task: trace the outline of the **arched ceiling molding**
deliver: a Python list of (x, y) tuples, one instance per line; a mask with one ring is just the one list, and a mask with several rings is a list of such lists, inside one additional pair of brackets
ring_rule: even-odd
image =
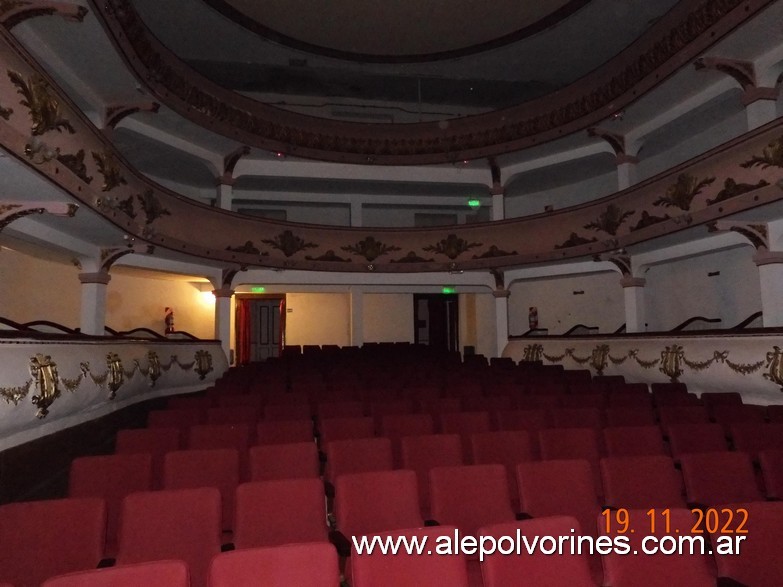
[(9, 30), (24, 21), (34, 17), (57, 15), (70, 21), (81, 22), (89, 12), (87, 7), (73, 3), (65, 2), (33, 0), (7, 0), (0, 4), (0, 24)]
[[(127, 163), (106, 138), (58, 89), (54, 81), (41, 70), (6, 30), (0, 29), (4, 46), (0, 52), (0, 67), (14, 75), (0, 76), (0, 104), (9, 114), (0, 119), (0, 146), (56, 186), (142, 244), (151, 244), (185, 256), (205, 258), (219, 265), (361, 273), (391, 273), (484, 271), (587, 257), (650, 240), (783, 199), (783, 162), (779, 160), (783, 138), (783, 118), (772, 122), (621, 193), (549, 214), (487, 223), (417, 229), (350, 228), (286, 223), (239, 215), (207, 206), (154, 184)], [(29, 148), (35, 138), (57, 156), (38, 161)], [(23, 98), (31, 94), (37, 97), (30, 103)]]
[(159, 103), (152, 101), (129, 104), (114, 104), (105, 108), (104, 121), (105, 128), (113, 130), (123, 119), (139, 112), (144, 112), (157, 113), (160, 107)]
[(554, 94), (515, 107), (492, 113), (440, 122), (400, 125), (347, 123), (310, 117), (270, 107), (220, 87), (198, 74), (180, 60), (151, 34), (127, 0), (108, 0), (95, 5), (96, 12), (130, 67), (159, 100), (183, 116), (204, 127), (254, 147), (310, 158), (365, 164), (422, 164), (474, 159), (518, 150), (578, 131), (598, 123), (637, 99), (770, 4), (773, 0), (683, 0), (626, 50), (574, 84)]

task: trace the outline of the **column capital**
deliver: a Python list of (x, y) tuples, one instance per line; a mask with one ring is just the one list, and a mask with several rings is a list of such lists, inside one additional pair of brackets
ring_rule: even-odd
[(78, 276), (79, 279), (82, 284), (103, 284), (105, 285), (109, 283), (111, 279), (111, 277), (108, 272), (102, 271), (97, 272), (87, 272), (79, 273)]
[(779, 94), (779, 88), (775, 87), (760, 87), (752, 86), (745, 89), (741, 97), (741, 103), (746, 107), (755, 102), (763, 100), (775, 102), (778, 98)]
[(635, 287), (643, 288), (646, 284), (646, 279), (642, 278), (627, 276), (623, 276), (620, 281), (620, 285), (624, 288)]
[(225, 288), (219, 288), (212, 291), (216, 298), (230, 298), (234, 295), (235, 291), (234, 289), (223, 287)]
[(783, 264), (783, 252), (771, 251), (764, 249), (759, 249), (753, 256), (753, 260), (757, 267), (766, 265), (779, 264)]
[(509, 298), (511, 293), (510, 290), (506, 289), (497, 289), (492, 292), (493, 297), (500, 299), (507, 298)]

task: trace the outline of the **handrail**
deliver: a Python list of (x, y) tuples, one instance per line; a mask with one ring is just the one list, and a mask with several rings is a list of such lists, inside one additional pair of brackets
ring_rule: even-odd
[(563, 334), (563, 336), (569, 336), (575, 333), (578, 329), (583, 329), (589, 332), (593, 331), (598, 332), (599, 328), (598, 326), (589, 326), (582, 324), (577, 324), (572, 327)]
[(763, 311), (757, 311), (741, 322), (729, 330), (740, 330), (746, 328), (750, 324), (759, 318), (763, 316)]
[(703, 322), (707, 323), (714, 324), (722, 322), (722, 319), (718, 318), (708, 318), (701, 316), (694, 316), (685, 321), (679, 325), (670, 330), (672, 332), (681, 332), (690, 325), (697, 322)]

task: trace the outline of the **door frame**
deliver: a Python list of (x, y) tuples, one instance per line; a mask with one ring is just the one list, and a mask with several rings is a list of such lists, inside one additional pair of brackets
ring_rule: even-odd
[(285, 345), (286, 321), (286, 294), (268, 294), (240, 293), (234, 295), (235, 301), (234, 307), (235, 333), (235, 344), (237, 365), (239, 363), (239, 352), (242, 329), (250, 327), (247, 325), (241, 325), (237, 315), (237, 302), (242, 301), (261, 301), (265, 300), (269, 301), (276, 300), (280, 302), (280, 339), (279, 352), (281, 355)]
[(459, 297), (455, 294), (431, 293), (413, 293), (413, 299), (414, 339), (414, 344), (419, 344), (418, 309), (418, 302), (423, 299), (430, 300), (453, 300), (454, 304), (454, 311), (451, 322), (449, 318), (448, 310), (445, 314), (446, 326), (446, 345), (445, 350), (449, 350), (452, 345), (455, 347), (452, 350), (460, 351), (459, 343)]

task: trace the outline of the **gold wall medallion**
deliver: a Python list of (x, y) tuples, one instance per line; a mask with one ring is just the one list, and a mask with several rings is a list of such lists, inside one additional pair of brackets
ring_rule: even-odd
[(542, 360), (543, 350), (543, 345), (539, 344), (530, 344), (525, 347), (523, 353), (523, 361), (528, 362), (539, 362)]
[(44, 418), (50, 413), (48, 409), (52, 404), (60, 395), (60, 390), (58, 384), (59, 379), (56, 364), (49, 355), (38, 354), (32, 357), (29, 370), (38, 390), (38, 394), (32, 396), (31, 400), (34, 405), (38, 407), (36, 418)]
[(658, 369), (670, 378), (671, 382), (678, 382), (678, 379), (683, 373), (681, 366), (684, 355), (682, 346), (678, 345), (673, 345), (669, 346), (666, 346), (664, 351), (661, 352), (661, 367)]
[(783, 391), (783, 350), (778, 346), (773, 346), (773, 351), (768, 352), (766, 356), (766, 364), (765, 366), (768, 370), (768, 372), (763, 374), (764, 378), (773, 382), (781, 387), (781, 391)]
[(107, 353), (108, 382), (108, 386), (110, 390), (110, 399), (115, 399), (117, 390), (122, 386), (125, 377), (120, 357), (115, 353)]
[(209, 372), (213, 371), (211, 352), (204, 350), (200, 350), (195, 353), (196, 371), (199, 375), (199, 379), (203, 380)]

